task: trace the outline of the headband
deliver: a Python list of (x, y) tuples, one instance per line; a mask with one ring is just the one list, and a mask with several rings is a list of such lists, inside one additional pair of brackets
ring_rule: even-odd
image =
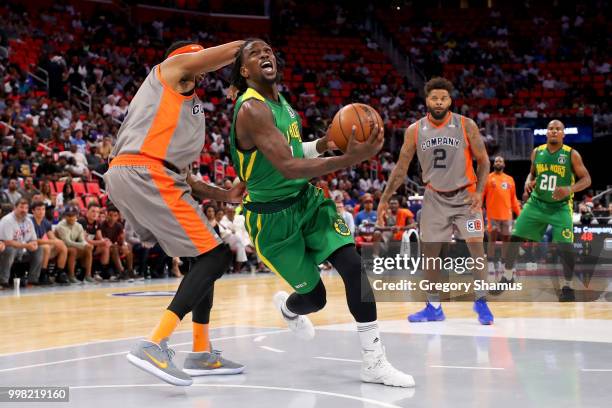
[(168, 58), (181, 54), (196, 52), (203, 50), (205, 48), (198, 44), (190, 44), (179, 48), (175, 50), (169, 54)]

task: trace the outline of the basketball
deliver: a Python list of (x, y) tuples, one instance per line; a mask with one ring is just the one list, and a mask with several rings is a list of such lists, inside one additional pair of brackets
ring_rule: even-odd
[(368, 105), (359, 103), (352, 103), (341, 108), (336, 114), (333, 119), (329, 133), (331, 139), (338, 147), (341, 151), (345, 151), (352, 132), (352, 127), (356, 126), (355, 135), (356, 140), (361, 142), (366, 141), (374, 130), (377, 123), (381, 129), (383, 126), (383, 122), (379, 113), (372, 107)]

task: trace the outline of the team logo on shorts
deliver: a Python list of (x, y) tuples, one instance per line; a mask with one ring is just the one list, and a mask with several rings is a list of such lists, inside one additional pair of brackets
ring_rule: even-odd
[(572, 239), (573, 235), (573, 232), (568, 228), (566, 228), (562, 230), (561, 234), (563, 238), (568, 239), (566, 240)]
[(198, 104), (194, 104), (192, 108), (192, 115), (205, 114), (205, 111), (202, 105)]
[(478, 232), (482, 231), (483, 227), (482, 224), (482, 220), (478, 219), (467, 220), (466, 226), (467, 232)]
[(560, 155), (558, 158), (558, 163), (563, 165), (564, 164), (566, 163), (567, 156), (565, 155)]
[(334, 223), (334, 229), (335, 229), (337, 233), (343, 236), (348, 236), (351, 234), (349, 229), (347, 225), (344, 220), (340, 219), (336, 219)]

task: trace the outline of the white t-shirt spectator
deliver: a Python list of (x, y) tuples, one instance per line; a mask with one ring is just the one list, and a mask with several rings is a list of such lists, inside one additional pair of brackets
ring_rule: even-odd
[(5, 191), (8, 196), (10, 201), (13, 206), (15, 206), (18, 201), (18, 200), (22, 198), (22, 196), (16, 189), (14, 192), (10, 192), (7, 188)]
[(4, 241), (9, 240), (13, 240), (22, 243), (27, 243), (31, 241), (35, 241), (37, 238), (33, 224), (29, 217), (25, 217), (22, 221), (17, 220), (14, 212), (11, 212), (0, 220), (0, 240)]

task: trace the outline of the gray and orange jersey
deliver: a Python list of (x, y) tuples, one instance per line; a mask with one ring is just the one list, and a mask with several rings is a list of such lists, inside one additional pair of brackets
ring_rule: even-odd
[(205, 141), (205, 116), (202, 102), (194, 93), (188, 97), (179, 93), (166, 83), (161, 76), (161, 69), (158, 65), (153, 68), (140, 87), (129, 106), (128, 113), (119, 130), (115, 146), (111, 154), (111, 158), (124, 154), (137, 154), (168, 162), (181, 170), (187, 169), (193, 162), (198, 160)]
[(453, 191), (464, 187), (475, 188), (476, 182), (476, 177), (473, 165), (469, 142), (465, 126), (465, 117), (451, 112), (445, 121), (439, 125), (433, 124), (427, 116), (419, 120), (416, 125), (415, 145), (418, 159), (422, 169), (422, 179), (428, 187), (436, 191), (445, 192)]

